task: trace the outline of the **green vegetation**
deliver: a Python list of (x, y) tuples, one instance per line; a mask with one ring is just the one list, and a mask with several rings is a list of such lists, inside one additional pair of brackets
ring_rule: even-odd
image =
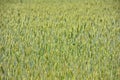
[(62, 0), (58, 1), (52, 0), (39, 0), (31, 1), (28, 5), (28, 0), (21, 0), (24, 2), (20, 2), (20, 0), (1, 0), (0, 3), (0, 80), (119, 80), (120, 78), (120, 15), (120, 11), (119, 0), (84, 0), (80, 0), (82, 1), (76, 0)]

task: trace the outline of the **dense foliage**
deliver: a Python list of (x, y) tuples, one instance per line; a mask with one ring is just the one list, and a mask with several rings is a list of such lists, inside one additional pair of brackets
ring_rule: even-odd
[(19, 0), (14, 3), (15, 0), (3, 0), (0, 4), (0, 76), (1, 80), (59, 80), (115, 80), (120, 80), (120, 15), (120, 11), (119, 0), (80, 0), (59, 0), (61, 1), (55, 0), (45, 0), (47, 2), (40, 2), (44, 0), (39, 1), (39, 3), (33, 3), (29, 1), (29, 5), (27, 1), (28, 0), (24, 0), (24, 2), (19, 2)]

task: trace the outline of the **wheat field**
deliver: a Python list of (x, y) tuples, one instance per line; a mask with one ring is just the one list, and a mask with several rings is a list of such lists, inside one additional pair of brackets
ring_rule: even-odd
[(0, 0), (0, 80), (119, 80), (120, 78), (120, 8), (119, 3), (120, 5), (120, 0), (63, 0)]

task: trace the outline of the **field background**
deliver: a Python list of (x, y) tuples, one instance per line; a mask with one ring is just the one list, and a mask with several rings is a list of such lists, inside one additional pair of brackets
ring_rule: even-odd
[(120, 0), (0, 0), (0, 80), (119, 80), (120, 78), (120, 4)]

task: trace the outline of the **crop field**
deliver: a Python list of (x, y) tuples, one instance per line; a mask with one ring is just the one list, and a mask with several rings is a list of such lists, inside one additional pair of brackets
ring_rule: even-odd
[(119, 80), (120, 78), (120, 4), (120, 0), (0, 0), (0, 80)]

